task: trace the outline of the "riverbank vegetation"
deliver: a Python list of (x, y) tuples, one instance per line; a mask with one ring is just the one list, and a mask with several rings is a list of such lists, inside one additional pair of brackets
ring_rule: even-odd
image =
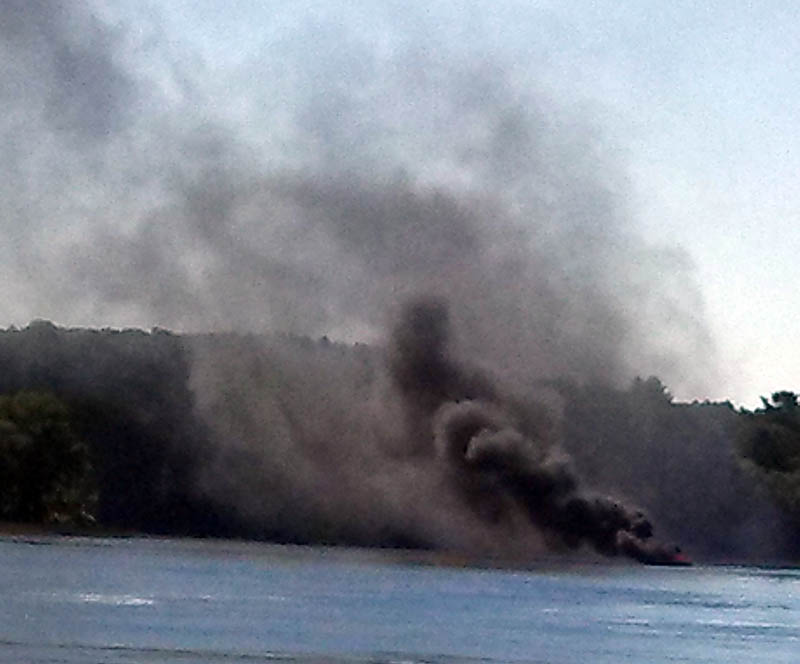
[(753, 411), (741, 411), (735, 448), (745, 467), (755, 480), (767, 486), (772, 497), (791, 518), (800, 530), (800, 406), (798, 394), (788, 391), (773, 393), (770, 399), (762, 398), (762, 407)]
[(93, 522), (97, 496), (88, 446), (75, 432), (69, 410), (63, 402), (48, 392), (21, 391), (0, 396), (0, 509), (0, 520), (40, 523), (70, 523), (85, 525)]
[[(377, 349), (294, 337), (182, 336), (163, 331), (63, 329), (39, 320), (24, 329), (0, 331), (0, 521), (69, 524), (152, 533), (251, 537), (281, 541), (426, 546), (429, 542), (407, 515), (393, 513), (396, 504), (421, 509), (411, 497), (386, 498), (386, 523), (378, 523), (383, 512), (374, 496), (396, 490), (375, 468), (407, 473), (428, 462), (418, 456), (405, 465), (395, 463), (402, 452), (392, 448), (392, 432), (386, 430), (391, 407), (377, 399), (386, 395), (383, 353)], [(550, 432), (588, 486), (643, 507), (661, 531), (693, 552), (715, 559), (796, 557), (800, 551), (800, 408), (796, 394), (779, 391), (755, 411), (738, 410), (729, 403), (676, 403), (660, 380), (651, 377), (622, 387), (554, 382), (551, 389), (559, 396)], [(363, 449), (341, 444), (345, 440), (361, 441)], [(377, 438), (388, 441), (386, 449), (375, 450)]]

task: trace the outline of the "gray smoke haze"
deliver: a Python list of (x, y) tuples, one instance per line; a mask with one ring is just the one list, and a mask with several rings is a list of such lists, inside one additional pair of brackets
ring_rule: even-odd
[(625, 554), (644, 561), (669, 558), (671, 552), (652, 538), (652, 527), (644, 514), (613, 499), (586, 491), (566, 454), (552, 437), (551, 416), (543, 407), (515, 399), (486, 375), (460, 361), (451, 351), (447, 307), (440, 299), (423, 298), (404, 306), (393, 329), (388, 358), (365, 346), (355, 348), (294, 337), (205, 336), (195, 341), (192, 381), (198, 409), (217, 441), (200, 480), (204, 494), (234, 509), (257, 535), (298, 540), (443, 548), (526, 560), (546, 547), (571, 548), (587, 545), (606, 555)]
[[(191, 48), (157, 12), (85, 3), (5, 2), (0, 7), (3, 102), (0, 225), (7, 241), (0, 248), (1, 316), (20, 325), (37, 316), (72, 324), (161, 326), (184, 331), (281, 331), (403, 347), (404, 327), (389, 341), (386, 334), (411, 298), (432, 297), (447, 307), (450, 331), (440, 337), (443, 351), (468, 360), (466, 374), (414, 361), (364, 377), (374, 360), (351, 368), (311, 349), (273, 359), (282, 352), (246, 336), (197, 346), (192, 378), (199, 409), (221, 444), (205, 484), (255, 521), (277, 530), (307, 518), (309, 532), (329, 528), (334, 539), (416, 538), (424, 544), (489, 550), (496, 535), (484, 509), (501, 514), (507, 501), (526, 504), (518, 488), (494, 492), (495, 507), (462, 510), (463, 492), (442, 489), (447, 473), (431, 470), (426, 448), (451, 425), (446, 404), (460, 398), (488, 418), (459, 452), (468, 466), (495, 468), (475, 477), (478, 486), (513, 474), (508, 468), (533, 464), (528, 475), (561, 468), (554, 459), (521, 454), (549, 426), (538, 407), (494, 406), (497, 376), (512, 394), (531, 394), (548, 380), (561, 378), (621, 385), (637, 374), (656, 374), (680, 394), (701, 395), (716, 378), (715, 356), (690, 262), (680, 250), (647, 245), (629, 215), (624, 164), (586, 108), (550, 97), (537, 85), (536, 68), (480, 48), (481, 16), (469, 12), (461, 39), (454, 23), (441, 44), (432, 19), (418, 8), (395, 9), (406, 18), (357, 6), (292, 15), (277, 11), (255, 56), (210, 62)], [(535, 547), (540, 536), (526, 524), (519, 540)]]
[(424, 21), (412, 31), (414, 11), (396, 26), (377, 9), (374, 31), (349, 27), (332, 11), (275, 20), (257, 56), (229, 70), (180, 49), (156, 14), (114, 15), (88, 3), (3, 3), (3, 87), (5, 99), (2, 225), (8, 239), (2, 255), (6, 282), (4, 317), (20, 325), (36, 315), (72, 323), (159, 325), (179, 329), (277, 329), (373, 340), (381, 337), (388, 316), (409, 294), (430, 293), (447, 299), (460, 347), (524, 381), (562, 375), (618, 381), (639, 373), (659, 375), (676, 390), (698, 393), (713, 374), (713, 347), (704, 326), (701, 300), (687, 258), (678, 251), (647, 246), (637, 235), (626, 210), (624, 167), (585, 111), (572, 109), (538, 91), (532, 71), (521, 77), (519, 61), (479, 54), (454, 39), (434, 49)]
[(12, 110), (5, 122), (15, 128), (27, 129), (29, 124), (40, 124), (78, 143), (91, 144), (125, 128), (139, 93), (134, 77), (116, 62), (117, 32), (94, 16), (84, 3), (41, 0), (7, 0), (0, 9), (0, 31), (5, 62), (2, 92), (4, 108)]
[(510, 541), (509, 523), (486, 523), (479, 512), (466, 509), (463, 497), (451, 489), (449, 480), (430, 454), (431, 429), (427, 433), (427, 449), (416, 440), (419, 430), (405, 425), (402, 397), (394, 392), (379, 354), (364, 346), (353, 349), (333, 344), (320, 344), (297, 338), (234, 337), (203, 337), (195, 344), (191, 384), (197, 397), (197, 412), (209, 425), (215, 445), (199, 480), (201, 490), (213, 500), (232, 507), (256, 535), (298, 541), (441, 548), (487, 554), (521, 555), (544, 550), (540, 535), (530, 528)]

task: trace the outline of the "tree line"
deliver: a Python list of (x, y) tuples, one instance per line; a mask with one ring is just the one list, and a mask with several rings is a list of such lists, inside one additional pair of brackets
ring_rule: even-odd
[[(67, 523), (159, 533), (260, 537), (290, 541), (315, 541), (315, 534), (301, 528), (273, 530), (265, 523), (256, 528), (224, 500), (203, 490), (202, 471), (215, 452), (207, 422), (197, 416), (195, 398), (190, 383), (192, 349), (198, 338), (161, 331), (64, 329), (39, 320), (22, 330), (0, 330), (0, 520), (45, 523)], [(735, 409), (730, 403), (676, 403), (658, 378), (637, 379), (626, 387), (554, 383), (562, 402), (558, 438), (587, 484), (642, 506), (663, 531), (689, 548), (715, 558), (745, 556), (797, 556), (800, 552), (800, 406), (795, 392), (776, 392), (756, 410)], [(359, 368), (339, 374), (342, 380), (372, 381), (379, 374), (380, 354), (321, 341), (287, 337), (272, 344), (284, 359), (304, 354)], [(282, 399), (302, 398), (305, 390), (284, 384)], [(285, 359), (272, 361), (269, 371), (291, 375)], [(225, 462), (248, 464), (232, 450)]]

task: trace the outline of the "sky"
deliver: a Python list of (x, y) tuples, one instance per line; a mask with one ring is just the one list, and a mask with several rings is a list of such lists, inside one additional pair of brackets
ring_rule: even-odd
[(454, 300), (455, 317), (476, 329), (474, 344), (488, 343), (488, 357), (553, 356), (531, 363), (541, 372), (560, 370), (590, 378), (608, 374), (657, 373), (680, 399), (726, 399), (749, 406), (777, 389), (798, 389), (800, 318), (800, 189), (800, 141), (794, 119), (800, 98), (800, 9), (792, 2), (363, 2), (183, 2), (56, 2), (8, 0), (0, 11), (0, 98), (7, 109), (0, 123), (0, 232), (0, 326), (23, 326), (38, 317), (66, 325), (166, 327), (179, 330), (276, 329), (368, 342), (379, 338), (385, 304), (427, 287)]

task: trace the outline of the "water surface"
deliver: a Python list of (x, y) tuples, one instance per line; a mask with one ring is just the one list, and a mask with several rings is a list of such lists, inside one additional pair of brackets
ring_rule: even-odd
[(414, 557), (372, 551), (298, 547), (202, 540), (0, 537), (0, 662), (260, 662), (264, 661), (397, 662), (540, 662), (544, 663), (705, 662), (796, 664), (800, 650), (800, 570), (744, 567), (658, 568), (616, 564), (544, 563), (531, 570), (506, 570), (415, 564)]

